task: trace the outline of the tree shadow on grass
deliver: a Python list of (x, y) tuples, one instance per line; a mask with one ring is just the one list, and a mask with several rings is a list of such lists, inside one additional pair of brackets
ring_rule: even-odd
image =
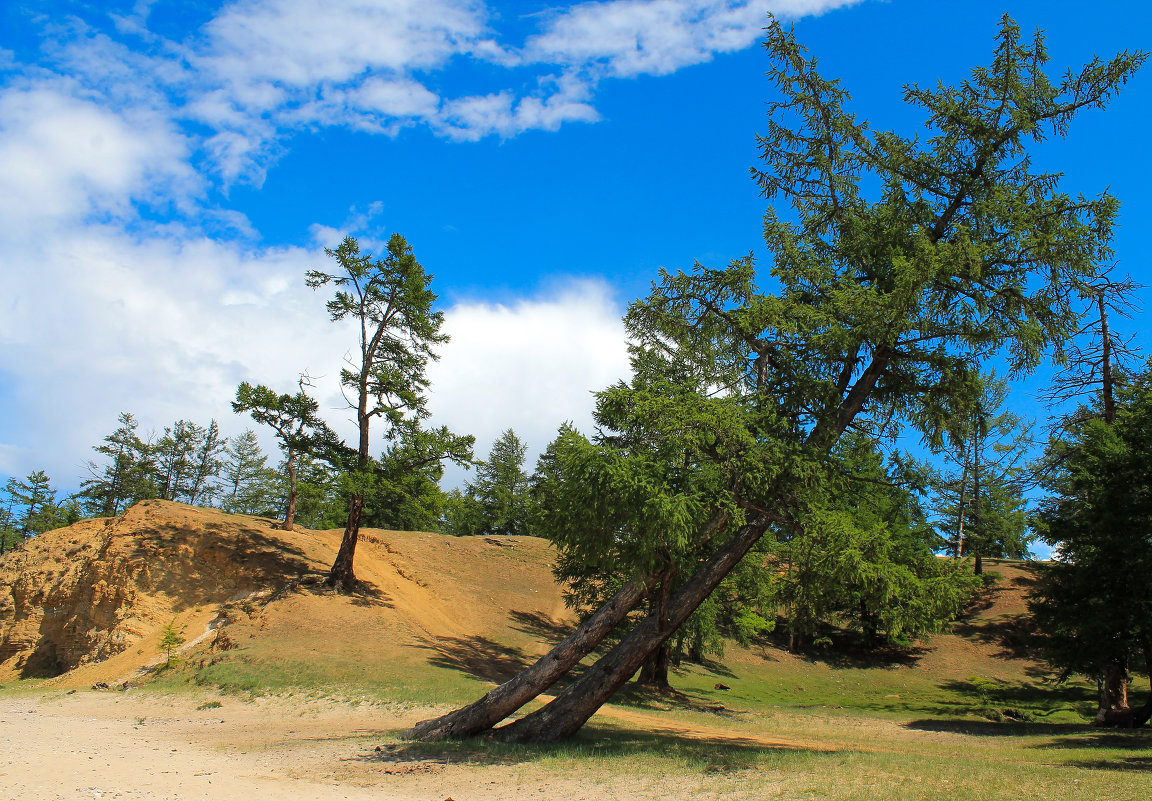
[(732, 737), (689, 736), (666, 732), (652, 732), (616, 727), (586, 726), (574, 736), (556, 743), (540, 744), (504, 744), (489, 736), (454, 742), (405, 742), (377, 746), (361, 752), (358, 759), (369, 763), (422, 764), (438, 765), (463, 764), (480, 766), (529, 764), (554, 757), (585, 759), (619, 758), (624, 759), (668, 758), (699, 767), (703, 772), (714, 773), (736, 772), (756, 767), (765, 756), (773, 754), (794, 754), (799, 758), (842, 758), (842, 752), (767, 744), (736, 735)]
[(552, 646), (561, 641), (572, 632), (574, 627), (570, 623), (557, 621), (539, 611), (527, 611), (511, 610), (509, 616), (513, 622), (512, 627), (516, 630), (534, 637)]
[(1037, 748), (1052, 748), (1075, 749), (1102, 748), (1122, 750), (1147, 750), (1152, 749), (1152, 730), (1126, 730), (1091, 729), (1082, 736), (1076, 737), (1068, 737), (1035, 746)]
[[(690, 663), (686, 661), (684, 665), (691, 664), (696, 664), (712, 675), (732, 679), (737, 678), (737, 675), (721, 662), (705, 657)], [(681, 672), (681, 668), (676, 668), (677, 672)]]
[(1088, 718), (1094, 711), (1094, 706), (1086, 696), (1083, 688), (1075, 685), (1043, 685), (1024, 682), (1001, 682), (974, 678), (968, 681), (948, 680), (940, 683), (941, 689), (968, 698), (971, 712), (984, 708), (1001, 708), (1006, 707), (1017, 710), (1026, 710), (1032, 717), (1046, 717), (1060, 711), (1072, 712)]
[(999, 648), (992, 656), (1000, 659), (1009, 660), (1030, 659), (1035, 657), (1034, 634), (1031, 615), (1020, 614), (989, 621), (959, 622), (953, 625), (953, 632), (963, 638)]
[[(1036, 749), (1063, 749), (1085, 751), (1137, 751), (1148, 752), (1152, 747), (1152, 730), (1131, 730), (1125, 731), (1092, 729), (1079, 736), (1061, 738), (1032, 746)], [(1096, 770), (1110, 770), (1132, 772), (1152, 773), (1152, 757), (1148, 756), (1116, 755), (1112, 756), (1102, 752), (1098, 758), (1073, 760), (1063, 763), (1073, 767)]]
[(790, 649), (786, 620), (779, 618), (774, 632), (759, 642), (765, 648), (765, 658), (775, 661), (768, 652), (772, 650), (800, 656), (810, 663), (822, 663), (834, 668), (890, 668), (914, 666), (931, 648), (919, 645), (909, 646), (888, 643), (867, 642), (859, 632), (846, 629), (833, 629), (822, 632), (830, 643), (820, 646), (806, 644), (795, 650)]
[(1105, 770), (1152, 773), (1152, 757), (1130, 757), (1117, 760), (1097, 760), (1075, 761), (1066, 764), (1073, 767), (1095, 770)]
[(1011, 721), (997, 722), (966, 719), (919, 719), (904, 724), (905, 728), (919, 731), (961, 734), (988, 737), (1022, 737), (1047, 735), (1052, 736), (1085, 732), (1087, 724), (1063, 723), (1044, 723)]
[(533, 661), (520, 649), (502, 644), (481, 636), (462, 637), (438, 637), (419, 646), (433, 652), (428, 662), (435, 666), (460, 671), (473, 678), (498, 684), (503, 683), (517, 674)]

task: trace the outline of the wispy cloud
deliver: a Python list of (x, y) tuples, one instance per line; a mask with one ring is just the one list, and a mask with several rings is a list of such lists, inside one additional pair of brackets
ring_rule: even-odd
[(530, 38), (524, 49), (525, 61), (560, 65), (590, 74), (596, 78), (609, 77), (627, 78), (643, 74), (664, 75), (686, 66), (708, 61), (717, 54), (735, 51), (749, 46), (762, 34), (768, 12), (788, 19), (822, 13), (833, 8), (852, 4), (858, 0), (747, 0), (743, 2), (728, 0), (608, 0), (604, 2), (580, 3), (554, 15), (539, 34)]
[[(750, 45), (758, 38), (769, 11), (788, 18), (816, 14), (860, 0), (614, 0), (581, 3), (533, 16), (537, 28), (521, 44), (508, 44), (488, 6), (475, 0), (237, 0), (181, 41), (168, 41), (146, 29), (150, 3), (138, 3), (131, 13), (114, 17), (122, 42), (77, 20), (52, 26), (53, 68), (117, 109), (146, 108), (197, 130), (200, 164), (226, 185), (242, 179), (258, 184), (278, 154), (276, 140), (281, 131), (314, 126), (342, 126), (394, 136), (407, 127), (422, 125), (449, 139), (509, 138), (528, 130), (554, 130), (568, 122), (596, 122), (595, 93), (602, 80), (665, 74)], [(445, 72), (468, 62), (489, 65), (482, 72), (492, 84), (469, 91), (444, 91)]]

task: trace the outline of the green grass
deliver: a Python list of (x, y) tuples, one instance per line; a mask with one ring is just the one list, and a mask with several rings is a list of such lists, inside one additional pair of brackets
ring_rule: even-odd
[[(385, 735), (379, 758), (384, 762), (426, 761), (473, 765), (479, 772), (489, 766), (512, 766), (528, 777), (611, 787), (621, 783), (654, 796), (708, 794), (790, 799), (890, 799), (894, 801), (1101, 798), (1143, 801), (1152, 790), (1152, 731), (1101, 731), (1086, 725), (1093, 698), (1088, 686), (1053, 688), (1036, 683), (994, 681), (980, 677), (948, 682), (915, 670), (853, 667), (831, 668), (802, 660), (779, 661), (766, 671), (734, 659), (729, 665), (688, 666), (674, 673), (675, 696), (626, 689), (616, 702), (670, 726), (716, 733), (700, 737), (644, 730), (642, 723), (594, 722), (569, 741), (547, 745), (510, 745), (483, 738), (461, 743), (405, 743), (400, 727)], [(251, 649), (230, 652), (214, 666), (183, 665), (159, 678), (152, 686), (158, 690), (216, 686), (242, 694), (306, 694), (311, 697), (358, 698), (406, 703), (449, 705), (469, 701), (491, 686), (439, 665), (377, 665), (367, 668), (357, 655), (328, 661), (268, 662)], [(989, 720), (990, 713), (1007, 707), (1027, 714), (1028, 721)], [(703, 710), (719, 703), (726, 708), (718, 713)], [(732, 689), (716, 690), (717, 681)]]
[(174, 692), (195, 688), (213, 688), (229, 694), (244, 696), (277, 695), (300, 693), (321, 697), (368, 697), (375, 700), (420, 704), (463, 704), (485, 691), (488, 686), (450, 669), (433, 666), (422, 666), (416, 670), (403, 669), (399, 666), (346, 657), (326, 660), (270, 660), (248, 650), (229, 651), (218, 663), (202, 666), (189, 662), (154, 676), (149, 686), (159, 691)]
[[(751, 709), (781, 708), (788, 709), (844, 709), (886, 717), (905, 717), (909, 715), (969, 716), (1006, 708), (1023, 711), (1032, 717), (1065, 721), (1082, 721), (1094, 712), (1091, 692), (1083, 682), (1057, 686), (1032, 681), (1000, 682), (973, 676), (964, 681), (941, 681), (931, 674), (883, 669), (849, 668), (824, 671), (808, 666), (808, 670), (739, 671), (732, 674), (719, 673), (694, 666), (688, 666), (672, 679), (675, 687), (700, 704), (722, 704), (730, 708)], [(718, 681), (732, 688), (727, 691), (715, 690)]]
[(763, 721), (792, 736), (807, 734), (815, 743), (850, 740), (841, 747), (774, 747), (703, 740), (602, 725), (588, 726), (575, 739), (554, 745), (514, 746), (485, 740), (437, 744), (393, 742), (383, 748), (382, 760), (464, 763), (476, 766), (519, 765), (536, 778), (567, 777), (595, 784), (637, 780), (659, 795), (662, 786), (674, 789), (676, 797), (688, 797), (696, 791), (794, 799), (940, 799), (950, 801), (1013, 799), (1065, 799), (1074, 794), (1081, 798), (1142, 799), (1152, 790), (1152, 732), (1123, 733), (1086, 731), (1081, 727), (999, 725), (995, 728), (955, 729), (919, 723), (894, 728), (886, 722), (850, 714), (834, 717), (784, 712)]

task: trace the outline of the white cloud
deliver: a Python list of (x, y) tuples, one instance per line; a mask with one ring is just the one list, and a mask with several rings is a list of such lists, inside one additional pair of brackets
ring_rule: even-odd
[(442, 66), (454, 54), (467, 52), (481, 43), (486, 33), (486, 12), (482, 4), (455, 0), (384, 0), (378, 3), (361, 0), (242, 0), (225, 8), (205, 29), (206, 45), (196, 57), (197, 65), (235, 87), (257, 87), (268, 84), (301, 88), (327, 83), (342, 84), (369, 72), (399, 73)]
[[(315, 125), (346, 126), (391, 134), (418, 123), (449, 139), (508, 138), (530, 129), (554, 130), (568, 121), (596, 121), (595, 86), (604, 78), (666, 72), (754, 42), (768, 7), (798, 17), (856, 0), (782, 0), (744, 3), (667, 0), (583, 3), (542, 18), (541, 29), (519, 49), (503, 44), (480, 0), (239, 0), (224, 7), (201, 31), (184, 41), (168, 41), (146, 30), (151, 0), (139, 0), (133, 14), (116, 21), (132, 47), (76, 24), (52, 30), (51, 66), (27, 67), (0, 50), (0, 68), (12, 69), (0, 89), (0, 241), (6, 292), (0, 296), (0, 416), (11, 422), (0, 430), (0, 471), (20, 474), (43, 467), (61, 484), (70, 484), (121, 411), (137, 412), (145, 428), (160, 428), (178, 418), (220, 419), (227, 433), (245, 428), (228, 407), (237, 383), (246, 378), (289, 390), (301, 369), (319, 377), (319, 400), (330, 411), (343, 405), (335, 379), (352, 336), (329, 323), (319, 296), (303, 286), (303, 270), (324, 264), (322, 248), (378, 210), (356, 213), (340, 227), (314, 226), (315, 248), (254, 248), (257, 235), (238, 211), (208, 206), (209, 182), (261, 181), (287, 131)], [(500, 431), (512, 426), (538, 452), (565, 419), (589, 427), (593, 393), (628, 373), (619, 309), (603, 285), (582, 284), (553, 295), (499, 305), (463, 303), (446, 310), (445, 327), (454, 338), (432, 370), (434, 421), (477, 436), (481, 456)], [(486, 62), (467, 89), (449, 92), (439, 84), (445, 71), (470, 59)], [(214, 241), (197, 226), (222, 223), (248, 239)], [(152, 225), (138, 213), (141, 206), (170, 207), (172, 223)], [(347, 434), (346, 411), (328, 415)]]
[(511, 92), (461, 98), (444, 103), (434, 127), (454, 139), (474, 141), (493, 134), (507, 139), (529, 130), (556, 130), (566, 121), (596, 122), (600, 116), (590, 102), (591, 92), (587, 84), (571, 75), (559, 77), (548, 76), (540, 82), (545, 92), (542, 96), (526, 96), (517, 100)]
[[(302, 368), (320, 373), (343, 352), (342, 336), (328, 324), (322, 301), (303, 285), (303, 270), (322, 263), (323, 254), (295, 249), (249, 252), (235, 244), (217, 242), (192, 234), (135, 238), (111, 226), (89, 226), (82, 230), (61, 229), (23, 244), (2, 242), (6, 262), (18, 268), (6, 277), (15, 301), (0, 320), (0, 371), (16, 378), (0, 402), (0, 413), (21, 425), (5, 427), (0, 449), (8, 453), (6, 470), (21, 473), (44, 467), (61, 486), (75, 483), (92, 446), (113, 428), (119, 411), (133, 411), (145, 427), (158, 430), (181, 416), (203, 423), (218, 418), (226, 432), (240, 431), (249, 424), (232, 416), (229, 404), (238, 381), (249, 379), (289, 389)], [(336, 387), (323, 385), (326, 401), (330, 403)]]
[(639, 0), (609, 0), (605, 2), (581, 3), (555, 15), (541, 33), (529, 39), (524, 49), (524, 60), (563, 65), (599, 76), (630, 77), (642, 74), (663, 75), (686, 66), (708, 61), (716, 54), (743, 49), (760, 39), (769, 11), (786, 19), (820, 13), (858, 0)]
[(10, 227), (18, 220), (33, 220), (48, 217), (82, 217), (93, 213), (122, 215), (130, 212), (132, 201), (155, 203), (184, 202), (201, 191), (201, 182), (188, 164), (189, 143), (161, 113), (139, 109), (121, 113), (69, 93), (66, 86), (42, 83), (0, 91), (0, 215)]
[(394, 117), (430, 118), (436, 113), (439, 103), (439, 98), (420, 84), (409, 79), (395, 80), (388, 81), (375, 77), (364, 82), (353, 94), (357, 107), (372, 112)]
[[(429, 367), (433, 390), (430, 404), (434, 422), (477, 437), (477, 455), (484, 459), (497, 435), (511, 426), (529, 446), (529, 462), (553, 439), (561, 423), (571, 421), (587, 432), (592, 428), (593, 393), (629, 375), (626, 335), (621, 320), (622, 308), (613, 299), (608, 287), (600, 283), (586, 282), (572, 285), (550, 296), (522, 300), (512, 304), (461, 303), (447, 310), (443, 331), (453, 337), (442, 351), (442, 359)], [(460, 479), (459, 470), (445, 476), (451, 483)]]
[[(501, 40), (498, 19), (481, 0), (237, 0), (225, 6), (199, 30), (178, 41), (166, 40), (146, 28), (152, 3), (141, 0), (131, 14), (113, 18), (123, 43), (73, 17), (53, 25), (44, 45), (57, 72), (87, 89), (90, 98), (126, 117), (147, 112), (190, 127), (201, 165), (225, 187), (242, 180), (260, 186), (267, 167), (277, 159), (282, 132), (315, 126), (341, 126), (393, 136), (408, 126), (423, 125), (452, 140), (474, 140), (493, 135), (506, 139), (528, 130), (555, 130), (565, 123), (598, 121), (594, 93), (602, 79), (667, 73), (752, 44), (760, 35), (768, 10), (789, 18), (819, 13), (860, 0), (613, 0), (586, 2), (535, 16), (540, 27), (519, 48)], [(482, 61), (481, 80), (451, 93), (440, 86), (448, 70)], [(0, 67), (12, 58), (0, 51)]]
[[(0, 415), (19, 424), (5, 427), (0, 444), (0, 472), (19, 475), (45, 468), (58, 486), (75, 486), (94, 445), (113, 428), (120, 411), (135, 412), (144, 429), (159, 430), (176, 419), (219, 420), (225, 433), (236, 433), (255, 424), (232, 415), (229, 404), (241, 379), (290, 390), (303, 369), (317, 377), (316, 394), (330, 422), (347, 438), (354, 432), (337, 383), (342, 357), (355, 343), (355, 331), (330, 322), (323, 306), (327, 296), (304, 287), (303, 272), (328, 261), (320, 250), (291, 248), (254, 250), (179, 230), (136, 238), (109, 224), (82, 228), (41, 228), (42, 235), (18, 243), (0, 233), (0, 248), (5, 254), (8, 298), (0, 315), (0, 373), (12, 379), (0, 399)], [(618, 308), (602, 284), (580, 284), (553, 295), (500, 306), (466, 302), (446, 309), (445, 331), (453, 336), (431, 368), (433, 423), (477, 435), (482, 456), (501, 430), (512, 426), (536, 449), (542, 448), (566, 418), (589, 426), (593, 392), (627, 374), (627, 359)], [(275, 445), (263, 431), (267, 450)]]

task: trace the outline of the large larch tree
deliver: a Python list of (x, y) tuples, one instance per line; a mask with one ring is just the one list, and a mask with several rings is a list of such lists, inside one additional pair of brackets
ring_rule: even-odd
[[(1076, 329), (1077, 317), (1062, 286), (1091, 279), (1105, 254), (1118, 204), (1114, 198), (1070, 196), (1061, 190), (1058, 176), (1033, 171), (1028, 148), (1052, 135), (1062, 136), (1079, 110), (1105, 104), (1145, 59), (1141, 53), (1094, 61), (1054, 83), (1045, 71), (1048, 56), (1041, 35), (1024, 42), (1014, 21), (1004, 18), (991, 64), (956, 86), (906, 87), (905, 99), (925, 112), (924, 128), (907, 134), (873, 130), (848, 110), (849, 95), (838, 83), (823, 78), (789, 31), (773, 22), (765, 42), (780, 99), (770, 105), (766, 133), (759, 138), (762, 167), (752, 172), (765, 198), (790, 204), (791, 214), (770, 206), (763, 223), (776, 291), (762, 291), (751, 257), (717, 270), (697, 265), (691, 272), (662, 272), (648, 297), (633, 304), (626, 317), (636, 374), (660, 379), (618, 388), (608, 402), (635, 410), (622, 421), (631, 444), (661, 452), (669, 441), (695, 440), (701, 474), (724, 476), (709, 506), (739, 513), (697, 516), (698, 557), (692, 571), (680, 569), (665, 600), (548, 704), (496, 731), (509, 741), (548, 741), (572, 735), (694, 611), (766, 533), (805, 527), (813, 499), (842, 472), (833, 446), (850, 429), (878, 437), (903, 424), (938, 448), (947, 419), (972, 404), (982, 361), (1003, 354), (1015, 374), (1030, 370)], [(543, 691), (562, 664), (586, 655), (599, 612), (538, 663), (468, 708), (416, 727), (417, 737), (459, 736), (474, 732), (476, 723), (505, 710), (504, 702)], [(603, 608), (607, 618), (653, 580), (642, 572)], [(698, 420), (685, 417), (688, 397)]]

